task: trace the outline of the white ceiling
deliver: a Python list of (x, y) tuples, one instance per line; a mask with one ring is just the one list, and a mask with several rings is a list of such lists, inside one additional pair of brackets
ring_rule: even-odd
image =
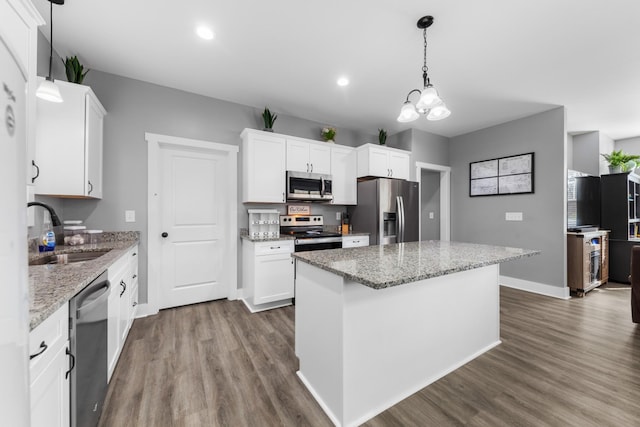
[[(380, 126), (392, 134), (410, 127), (451, 137), (563, 105), (567, 107), (567, 132), (600, 131), (614, 139), (640, 136), (640, 49), (640, 2), (633, 0), (399, 0), (276, 0), (272, 1), (246, 0), (223, 1), (201, 0), (166, 1), (115, 0), (67, 0), (64, 6), (54, 5), (54, 47), (62, 57), (75, 55), (90, 68), (256, 107), (268, 106), (275, 112), (375, 134)], [(430, 122), (423, 118), (405, 125), (395, 121), (407, 93), (414, 88), (421, 88), (422, 33), (415, 24), (423, 15), (433, 15), (436, 21), (428, 31), (428, 61), (430, 79), (453, 113), (441, 122)], [(211, 26), (217, 37), (212, 41), (200, 40), (195, 34), (195, 25), (203, 23)], [(41, 29), (48, 39), (49, 7), (48, 0), (32, 0), (48, 24)], [(339, 88), (335, 82), (340, 75), (348, 76), (352, 84)]]

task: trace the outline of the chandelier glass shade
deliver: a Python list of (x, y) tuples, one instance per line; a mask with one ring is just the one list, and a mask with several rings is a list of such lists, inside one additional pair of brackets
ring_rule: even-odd
[[(433, 16), (423, 16), (417, 23), (417, 27), (423, 30), (424, 48), (424, 60), (422, 69), (423, 73), (423, 90), (414, 89), (409, 92), (398, 116), (397, 121), (404, 123), (413, 121), (418, 119), (421, 114), (426, 115), (427, 119), (432, 121), (444, 119), (450, 115), (451, 111), (449, 110), (436, 89), (430, 82), (428, 74), (428, 68), (426, 64), (426, 56), (427, 46), (426, 29), (433, 24)], [(419, 97), (415, 105), (411, 102), (410, 97), (413, 93), (418, 93)]]

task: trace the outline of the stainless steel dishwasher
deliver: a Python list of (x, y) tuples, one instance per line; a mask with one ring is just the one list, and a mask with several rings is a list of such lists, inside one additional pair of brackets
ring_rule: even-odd
[(90, 427), (97, 426), (104, 402), (107, 389), (107, 325), (108, 309), (107, 304), (110, 286), (106, 271), (70, 300), (70, 341), (71, 353), (75, 358), (75, 369), (71, 370), (70, 386), (71, 392), (71, 427)]

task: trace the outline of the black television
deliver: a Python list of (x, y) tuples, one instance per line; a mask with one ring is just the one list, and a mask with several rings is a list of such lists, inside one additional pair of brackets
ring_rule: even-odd
[(585, 229), (596, 228), (600, 226), (600, 178), (597, 176), (592, 176), (578, 171), (568, 170), (567, 195), (567, 229), (570, 231), (580, 231)]

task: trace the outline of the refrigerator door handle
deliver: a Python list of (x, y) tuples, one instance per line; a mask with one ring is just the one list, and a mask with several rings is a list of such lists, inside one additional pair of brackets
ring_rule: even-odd
[(397, 195), (396, 200), (397, 224), (396, 243), (402, 243), (404, 240), (404, 213), (402, 201), (402, 197)]
[(401, 228), (401, 242), (404, 243), (405, 241), (405, 218), (404, 201), (402, 196), (399, 196), (400, 208)]

